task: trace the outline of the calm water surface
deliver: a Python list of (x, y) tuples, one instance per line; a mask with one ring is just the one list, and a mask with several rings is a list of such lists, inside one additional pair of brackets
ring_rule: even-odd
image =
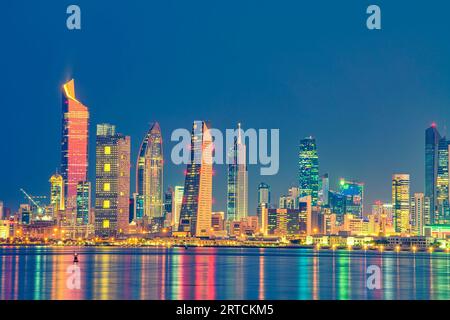
[[(53, 248), (46, 247), (11, 248), (0, 248), (0, 299), (200, 299), (416, 299), (450, 299), (450, 255), (443, 253), (412, 253), (341, 251), (315, 251), (310, 249), (250, 248), (175, 248)], [(81, 289), (71, 290), (67, 288), (68, 267), (72, 265), (74, 251), (79, 252), (81, 276)], [(382, 288), (378, 290), (366, 289), (367, 269), (370, 265), (380, 266), (382, 275)]]

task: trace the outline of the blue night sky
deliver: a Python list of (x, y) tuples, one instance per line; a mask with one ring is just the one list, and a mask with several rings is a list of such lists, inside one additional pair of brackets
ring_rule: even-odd
[[(249, 206), (251, 215), (255, 211), (257, 185), (263, 180), (271, 185), (275, 202), (296, 181), (298, 144), (303, 136), (312, 135), (317, 138), (321, 174), (329, 172), (333, 188), (341, 176), (366, 182), (366, 212), (370, 209), (368, 205), (377, 199), (390, 201), (392, 173), (411, 173), (412, 191), (423, 191), (424, 165), (424, 130), (434, 120), (443, 135), (450, 118), (450, 42), (448, 37), (450, 4), (446, 1), (430, 1), (415, 5), (413, 1), (366, 1), (362, 0), (328, 1), (221, 0), (110, 1), (90, 0), (58, 1), (6, 0), (0, 4), (0, 99), (1, 117), (0, 134), (3, 138), (0, 157), (0, 199), (14, 209), (24, 199), (18, 189), (22, 187), (33, 195), (49, 195), (48, 179), (60, 163), (61, 99), (60, 87), (67, 79), (75, 78), (78, 98), (89, 107), (91, 115), (90, 148), (90, 179), (94, 178), (95, 125), (102, 122), (116, 124), (117, 130), (132, 137), (133, 171), (138, 148), (150, 122), (157, 120), (162, 126), (166, 161), (164, 186), (182, 184), (185, 166), (175, 166), (168, 161), (173, 144), (169, 136), (175, 128), (190, 128), (194, 120), (208, 119), (218, 129), (233, 128), (240, 121), (245, 128), (280, 128), (280, 170), (277, 176), (260, 177), (258, 165), (249, 167)], [(214, 188), (215, 210), (225, 210), (226, 166), (215, 166)], [(69, 31), (66, 27), (66, 7), (71, 4), (80, 5), (82, 12), (82, 31)], [(382, 31), (369, 31), (366, 27), (366, 7), (377, 3), (382, 9)]]

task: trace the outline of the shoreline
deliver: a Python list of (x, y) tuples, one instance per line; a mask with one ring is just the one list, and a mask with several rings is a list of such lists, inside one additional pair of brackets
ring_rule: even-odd
[(311, 245), (276, 245), (270, 246), (248, 245), (243, 245), (239, 246), (235, 245), (187, 245), (187, 246), (178, 244), (174, 245), (122, 245), (108, 244), (84, 245), (69, 244), (65, 245), (51, 244), (4, 244), (0, 244), (0, 249), (7, 248), (43, 247), (52, 248), (105, 248), (128, 249), (147, 248), (163, 249), (180, 248), (189, 251), (189, 249), (202, 248), (218, 248), (253, 249), (289, 249), (294, 250), (309, 249), (318, 252), (323, 251), (328, 252), (342, 251), (353, 252), (376, 253), (382, 254), (383, 253), (426, 253), (430, 254), (435, 253), (445, 253), (449, 254), (450, 250), (433, 247), (430, 251), (430, 248), (418, 248), (414, 250), (410, 248), (393, 248), (385, 246), (381, 249), (377, 247), (369, 247), (365, 248), (361, 246), (348, 247), (340, 246), (342, 247), (321, 246), (319, 247)]

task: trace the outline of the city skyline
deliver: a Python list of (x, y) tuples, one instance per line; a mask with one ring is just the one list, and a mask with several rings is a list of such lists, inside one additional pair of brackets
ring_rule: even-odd
[[(425, 174), (428, 170), (435, 171), (433, 187), (429, 187), (435, 194), (437, 200), (440, 194), (441, 201), (445, 201), (446, 210), (448, 210), (448, 200), (449, 196), (448, 181), (448, 170), (442, 162), (440, 165), (438, 159), (444, 158), (448, 160), (448, 150), (450, 147), (444, 135), (440, 135), (436, 122), (431, 122), (430, 127), (425, 130)], [(307, 136), (299, 140), (300, 153), (299, 154), (299, 164), (306, 163), (308, 168), (307, 179), (308, 183), (313, 182), (313, 187), (315, 191), (307, 190), (302, 192), (302, 188), (299, 189), (299, 196), (304, 196), (314, 193), (313, 203), (319, 200), (321, 190), (319, 190), (320, 184), (319, 180), (323, 178), (323, 173), (328, 177), (334, 173), (325, 173), (319, 170), (319, 158), (322, 159), (319, 154), (320, 145), (318, 148), (315, 136)], [(154, 163), (159, 162), (162, 164), (164, 156), (162, 152), (163, 148), (162, 143), (163, 138), (161, 129), (158, 122), (156, 121), (151, 124), (140, 146), (140, 149), (135, 161), (136, 165), (136, 188), (131, 190), (138, 194), (139, 185), (137, 182), (140, 173), (144, 177), (144, 166), (140, 169), (140, 158), (144, 159), (142, 163), (147, 163), (146, 166), (150, 167), (150, 162)], [(73, 103), (77, 106), (84, 108), (82, 112), (86, 112), (86, 115), (82, 114), (81, 121), (87, 121), (88, 125), (88, 130), (93, 130), (90, 128), (96, 124), (89, 124), (89, 111), (81, 102), (77, 100), (75, 93), (75, 79), (70, 80), (62, 85), (63, 97), (63, 119), (69, 118), (65, 115), (66, 111), (65, 106)], [(160, 197), (153, 196), (156, 206), (160, 207), (159, 211), (163, 212), (163, 198), (164, 188), (171, 187), (175, 185), (162, 185), (163, 173), (162, 165), (155, 171), (161, 181), (155, 184), (158, 188)], [(235, 140), (234, 150), (228, 150), (232, 152), (226, 155), (236, 157), (237, 153), (236, 148), (246, 151), (245, 142), (242, 142), (242, 138), (239, 134)], [(64, 142), (69, 135), (65, 133), (68, 127), (63, 120), (62, 142), (62, 154), (61, 171), (64, 171), (65, 155)], [(339, 182), (332, 186), (328, 185), (328, 191), (341, 189), (342, 193), (342, 181), (346, 181), (346, 177), (334, 178)], [(411, 190), (411, 194), (423, 192), (427, 193), (427, 187), (430, 183), (425, 178), (425, 185), (423, 189)], [(254, 208), (249, 207), (247, 215), (257, 215), (258, 205)], [(258, 189), (246, 191), (251, 195), (246, 197), (257, 198)], [(229, 172), (230, 165), (219, 165), (215, 164), (214, 167), (223, 167), (224, 172)], [(258, 176), (260, 183), (270, 180), (270, 176)], [(428, 169), (430, 161), (427, 161), (428, 154), (432, 154), (433, 167)], [(67, 179), (63, 179), (65, 185), (63, 197), (67, 199)], [(364, 215), (371, 214), (370, 210), (363, 211), (364, 203), (361, 203), (361, 208), (359, 208)], [(220, 210), (227, 212), (227, 206), (213, 209), (212, 212)], [(245, 173), (244, 182), (245, 188), (247, 188), (247, 173), (245, 168)], [(89, 140), (89, 132), (83, 132), (84, 138)], [(277, 205), (277, 200), (273, 197), (271, 205)], [(83, 176), (86, 182), (93, 179), (90, 177)], [(87, 158), (86, 163), (83, 167), (89, 168), (89, 161)], [(59, 174), (58, 172), (49, 178), (50, 180), (55, 178)], [(228, 198), (228, 192), (224, 195), (219, 195), (219, 197)], [(367, 207), (371, 207), (377, 200), (371, 203), (367, 203)], [(52, 200), (52, 192), (50, 192), (49, 197), (50, 203)], [(134, 155), (130, 153), (131, 161), (133, 163)], [(432, 197), (430, 197), (430, 208), (433, 203)], [(241, 128), (239, 122), (238, 129), (238, 133), (240, 133)], [(300, 186), (301, 184), (301, 172), (299, 172)], [(161, 203), (157, 204), (157, 198), (161, 199)], [(85, 148), (86, 144), (84, 141), (81, 148)], [(390, 198), (382, 201), (389, 203)], [(432, 214), (429, 221), (433, 222), (433, 216)], [(66, 199), (66, 206), (71, 201)], [(112, 130), (115, 131), (115, 125), (112, 125)], [(133, 185), (132, 179), (130, 179), (130, 186)], [(16, 204), (17, 207), (26, 201)], [(8, 209), (14, 209), (14, 206), (9, 206)], [(82, 128), (86, 128), (85, 124), (81, 124)], [(130, 166), (131, 171), (134, 171), (134, 167)], [(216, 198), (217, 197), (213, 197), (213, 206)], [(365, 182), (354, 182), (361, 183), (364, 187)], [(283, 197), (283, 192), (281, 192), (279, 197)], [(97, 124), (97, 131), (101, 125)], [(93, 160), (95, 164), (97, 154)], [(147, 216), (151, 210), (147, 209)], [(291, 183), (290, 186), (295, 186), (295, 183)], [(307, 155), (302, 157), (302, 152)], [(152, 174), (145, 173), (148, 177)], [(445, 148), (441, 147), (445, 142)], [(446, 193), (448, 198), (442, 195)], [(347, 182), (352, 183), (350, 178)], [(136, 215), (139, 210), (136, 208)], [(434, 207), (438, 208), (437, 203)], [(245, 200), (247, 208), (248, 203)], [(429, 142), (433, 139), (433, 143)], [(149, 185), (149, 181), (145, 184)], [(156, 217), (162, 215), (154, 215)], [(446, 186), (444, 181), (447, 181)], [(45, 193), (44, 197), (48, 196)], [(161, 170), (160, 174), (158, 170)]]
[[(364, 28), (366, 7), (355, 3), (310, 4), (306, 9), (294, 1), (275, 7), (260, 4), (250, 19), (246, 13), (253, 5), (238, 3), (223, 5), (204, 2), (190, 6), (184, 5), (134, 3), (121, 9), (113, 7), (106, 18), (91, 13), (83, 17), (84, 27), (81, 32), (73, 33), (58, 27), (61, 23), (60, 8), (18, 1), (5, 8), (12, 13), (0, 22), (6, 31), (13, 25), (15, 32), (6, 34), (4, 39), (18, 50), (2, 53), (2, 68), (11, 80), (2, 82), (3, 94), (0, 100), (6, 121), (0, 128), (2, 136), (6, 137), (0, 193), (5, 205), (14, 209), (24, 200), (19, 188), (23, 188), (35, 196), (49, 193), (46, 181), (58, 165), (60, 155), (56, 148), (60, 142), (60, 93), (58, 85), (73, 77), (77, 79), (77, 95), (90, 109), (91, 128), (94, 123), (109, 122), (120, 126), (121, 130), (132, 137), (132, 155), (136, 155), (140, 140), (148, 129), (149, 122), (159, 120), (170, 151), (170, 133), (173, 128), (187, 128), (194, 119), (210, 119), (216, 128), (234, 128), (238, 120), (247, 128), (281, 128), (281, 155), (280, 174), (263, 180), (271, 186), (274, 200), (286, 192), (285, 182), (294, 183), (299, 139), (312, 134), (317, 138), (321, 173), (330, 172), (330, 187), (334, 187), (341, 177), (365, 182), (366, 209), (377, 199), (389, 201), (391, 175), (396, 172), (411, 173), (411, 192), (423, 192), (424, 180), (423, 129), (434, 121), (438, 124), (442, 135), (446, 135), (444, 128), (450, 119), (448, 90), (450, 65), (446, 58), (450, 52), (449, 44), (433, 40), (429, 35), (445, 38), (445, 18), (433, 9), (408, 7), (407, 15), (403, 5), (387, 2), (382, 5), (396, 20), (396, 27), (370, 34)], [(217, 170), (213, 188), (217, 209), (225, 209), (225, 200), (226, 178), (225, 170)], [(249, 210), (257, 206), (255, 193), (260, 182), (255, 166), (249, 166)], [(183, 168), (167, 163), (165, 185), (183, 185)], [(31, 29), (13, 21), (14, 12), (23, 12), (24, 21), (36, 22), (33, 12), (43, 9), (48, 17)], [(80, 0), (87, 13), (101, 10), (100, 4)], [(127, 25), (115, 24), (121, 15), (137, 17)], [(39, 43), (20, 41), (21, 37), (40, 39)], [(93, 159), (94, 143), (91, 138), (89, 159)], [(23, 93), (24, 79), (32, 85)], [(409, 16), (422, 23), (409, 25)], [(189, 24), (193, 15), (199, 24)], [(335, 12), (340, 12), (339, 21), (335, 21)], [(90, 165), (89, 176), (93, 176), (94, 168)], [(231, 19), (236, 22), (232, 27), (227, 22)], [(330, 20), (337, 22), (330, 28)], [(354, 52), (361, 52), (355, 60)]]
[[(163, 139), (158, 121), (153, 123), (142, 141), (136, 162), (136, 189), (131, 198), (131, 137), (116, 133), (116, 126), (106, 123), (96, 124), (95, 171), (95, 210), (91, 211), (92, 197), (91, 183), (87, 176), (88, 161), (87, 156), (89, 111), (76, 97), (73, 79), (63, 85), (61, 163), (63, 175), (56, 173), (50, 177), (50, 206), (36, 200), (22, 189), (30, 204), (22, 205), (15, 219), (26, 225), (46, 221), (65, 228), (64, 232), (71, 237), (82, 239), (94, 231), (97, 238), (122, 238), (134, 233), (168, 233), (174, 236), (212, 237), (218, 226), (222, 225), (227, 235), (241, 237), (245, 234), (282, 235), (303, 234), (313, 236), (320, 232), (331, 234), (346, 232), (358, 234), (395, 233), (401, 235), (422, 235), (425, 226), (430, 230), (437, 230), (448, 225), (450, 191), (449, 186), (449, 157), (450, 143), (439, 132), (434, 122), (425, 131), (425, 143), (424, 147), (426, 180), (423, 193), (410, 192), (410, 173), (396, 173), (392, 175), (392, 202), (383, 204), (392, 206), (392, 212), (387, 214), (374, 203), (370, 212), (364, 211), (364, 182), (341, 178), (337, 189), (330, 189), (329, 173), (320, 174), (317, 141), (312, 135), (300, 140), (298, 156), (298, 185), (289, 187), (288, 194), (280, 196), (278, 204), (268, 202), (270, 186), (261, 182), (258, 187), (258, 204), (255, 214), (248, 215), (247, 188), (248, 184), (245, 136), (240, 123), (232, 145), (227, 154), (229, 161), (227, 165), (228, 184), (226, 197), (227, 205), (226, 223), (220, 221), (220, 212), (213, 211), (213, 156), (215, 148), (212, 127), (209, 121), (194, 121), (192, 128), (188, 150), (190, 159), (185, 170), (184, 193), (176, 195), (170, 186), (167, 192), (163, 192)], [(71, 184), (75, 186), (75, 194), (68, 198), (71, 192)], [(49, 229), (48, 224), (40, 227)]]

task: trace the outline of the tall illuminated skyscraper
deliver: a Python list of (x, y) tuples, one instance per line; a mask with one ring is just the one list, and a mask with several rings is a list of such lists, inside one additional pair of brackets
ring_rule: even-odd
[(267, 231), (268, 223), (268, 211), (270, 207), (271, 195), (270, 186), (263, 182), (258, 185), (258, 200), (257, 213), (259, 229), (260, 233), (267, 236), (268, 229)]
[(174, 189), (174, 206), (173, 210), (172, 223), (175, 228), (173, 229), (177, 229), (179, 225), (180, 215), (183, 198), (184, 188), (183, 186), (175, 186)]
[(425, 218), (425, 209), (426, 205), (425, 198), (423, 193), (414, 193), (414, 194), (411, 200), (411, 222), (412, 230), (413, 234), (420, 236), (424, 235), (423, 234), (424, 220), (425, 222), (424, 216)]
[(431, 213), (430, 220), (431, 223), (438, 223), (438, 219), (436, 219), (437, 203), (437, 188), (438, 164), (438, 159), (439, 141), (442, 140), (434, 122), (425, 132), (425, 197), (428, 197), (430, 200), (430, 208)]
[(394, 228), (395, 232), (405, 234), (410, 232), (410, 178), (409, 174), (394, 174), (392, 178), (392, 201), (394, 220)]
[(242, 137), (242, 130), (240, 124), (238, 124), (237, 136), (235, 138), (233, 147), (229, 153), (227, 183), (227, 221), (239, 221), (248, 216), (248, 177), (246, 157), (246, 147), (245, 142)]
[(161, 130), (159, 124), (156, 122), (152, 124), (143, 141), (140, 148), (136, 168), (136, 190), (137, 194), (136, 203), (136, 217), (138, 220), (145, 219), (148, 223), (150, 219), (162, 217), (164, 212), (163, 185), (163, 147)]
[(450, 223), (449, 192), (449, 149), (450, 145), (446, 138), (442, 137), (439, 142), (438, 147), (438, 164), (437, 168), (436, 191), (436, 200), (435, 198), (436, 211), (434, 219), (434, 224), (446, 224)]
[(53, 214), (56, 214), (55, 215), (60, 211), (64, 211), (65, 209), (64, 185), (64, 181), (62, 176), (60, 174), (56, 173), (52, 175), (49, 181), (50, 183), (50, 205), (52, 206), (53, 210)]
[(200, 237), (209, 236), (211, 225), (212, 203), (212, 170), (213, 166), (212, 162), (213, 144), (211, 135), (209, 131), (209, 124), (203, 121), (195, 121), (191, 133), (191, 153), (190, 162), (187, 166), (182, 206), (180, 214), (180, 220), (179, 231), (190, 232), (190, 235)]
[(327, 172), (326, 174), (322, 175), (320, 180), (319, 187), (319, 201), (322, 206), (327, 206), (329, 203), (329, 176)]
[(76, 220), (76, 225), (87, 225), (89, 222), (89, 215), (91, 208), (91, 182), (79, 182), (77, 186), (77, 197)]
[(345, 198), (345, 214), (351, 214), (359, 218), (363, 218), (363, 209), (364, 187), (364, 183), (352, 181), (344, 179), (340, 179), (340, 192)]
[(168, 226), (172, 226), (173, 215), (174, 207), (174, 192), (173, 188), (169, 186), (167, 190), (164, 194), (164, 217), (165, 225)]
[(303, 197), (311, 195), (311, 202), (312, 206), (316, 206), (318, 202), (319, 184), (319, 162), (316, 141), (313, 137), (307, 137), (302, 139), (300, 143), (299, 158), (299, 180), (300, 196)]
[(95, 211), (95, 232), (97, 236), (104, 237), (114, 237), (128, 232), (130, 185), (130, 137), (115, 132), (115, 126), (108, 124), (97, 125), (96, 154), (96, 188)]
[(263, 182), (259, 184), (258, 189), (258, 205), (260, 205), (265, 204), (267, 208), (269, 206), (271, 199), (271, 195), (270, 186), (267, 184)]
[(87, 107), (77, 100), (75, 92), (75, 84), (73, 79), (63, 85), (62, 104), (62, 139), (61, 143), (62, 147), (61, 172), (64, 182), (64, 192), (66, 200), (65, 210), (70, 214), (73, 214), (76, 208), (76, 204), (77, 186), (78, 182), (87, 180), (88, 170), (88, 140), (89, 112)]

